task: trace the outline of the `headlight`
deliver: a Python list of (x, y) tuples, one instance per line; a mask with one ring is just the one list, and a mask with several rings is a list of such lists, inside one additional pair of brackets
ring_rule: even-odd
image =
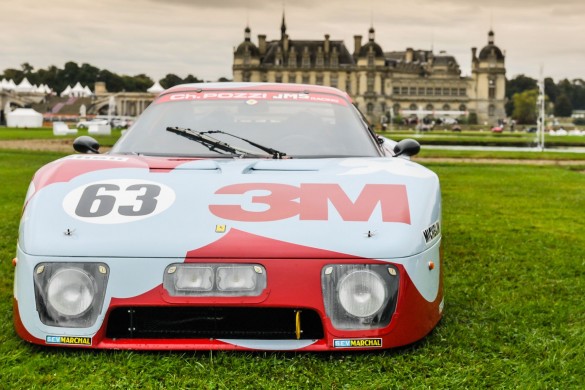
[(218, 267), (217, 272), (217, 283), (219, 291), (254, 291), (259, 273), (258, 275), (251, 266), (234, 266), (232, 267)]
[(266, 287), (266, 272), (263, 266), (255, 264), (171, 264), (165, 271), (163, 279), (163, 286), (171, 296), (259, 296)]
[(387, 290), (381, 277), (372, 271), (366, 270), (349, 273), (343, 276), (338, 285), (338, 293), (340, 304), (347, 313), (356, 317), (364, 318), (369, 317), (377, 313), (383, 306), (387, 297)]
[(365, 264), (347, 265), (337, 264), (324, 267), (322, 273), (322, 289), (326, 312), (335, 328), (349, 330), (382, 328), (388, 325), (396, 306), (399, 282), (398, 268), (390, 264)]
[(213, 284), (213, 271), (211, 267), (189, 266), (184, 266), (176, 269), (175, 277), (173, 278), (175, 290), (187, 292), (190, 291), (211, 291)]
[(36, 303), (41, 321), (46, 325), (62, 327), (88, 327), (93, 325), (102, 309), (109, 272), (107, 265), (94, 263), (40, 263), (35, 269), (34, 274)]
[(96, 291), (95, 282), (91, 276), (82, 270), (75, 268), (69, 269), (61, 269), (54, 274), (48, 282), (47, 289), (47, 298), (48, 304), (60, 314), (66, 316), (77, 316), (83, 313), (89, 309), (94, 299)]

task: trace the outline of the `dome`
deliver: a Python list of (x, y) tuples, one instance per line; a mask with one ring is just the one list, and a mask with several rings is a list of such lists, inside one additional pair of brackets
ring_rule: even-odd
[(502, 52), (494, 43), (494, 32), (490, 30), (488, 34), (488, 45), (482, 48), (479, 54), (479, 60), (486, 60), (493, 55), (497, 60), (504, 60), (504, 56)]
[(251, 29), (247, 25), (244, 32), (245, 40), (238, 47), (235, 52), (235, 55), (244, 55), (247, 51), (251, 56), (257, 55), (255, 56), (259, 55), (259, 50), (251, 41)]
[(248, 52), (253, 56), (258, 56), (259, 54), (259, 49), (250, 41), (243, 41), (237, 48), (235, 52), (236, 55), (242, 55), (247, 52)]
[(383, 51), (380, 45), (378, 45), (375, 41), (375, 31), (372, 25), (369, 30), (368, 32), (369, 40), (364, 46), (362, 46), (359, 52), (359, 56), (361, 57), (363, 56), (367, 56), (370, 51), (371, 50), (372, 50), (375, 56), (378, 57), (383, 57), (384, 55)]
[(384, 55), (383, 51), (380, 45), (379, 45), (373, 41), (371, 41), (366, 44), (360, 49), (359, 56), (367, 56), (370, 50), (371, 47), (376, 57), (383, 57)]

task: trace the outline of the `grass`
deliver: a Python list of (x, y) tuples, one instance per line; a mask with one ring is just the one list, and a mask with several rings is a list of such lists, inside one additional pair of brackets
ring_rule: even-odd
[[(55, 136), (53, 134), (52, 128), (36, 128), (32, 129), (10, 128), (0, 128), (0, 141), (5, 140), (53, 140), (57, 139), (72, 140), (81, 135), (88, 135), (87, 129), (79, 129), (77, 135)], [(121, 135), (121, 129), (117, 128), (113, 128), (110, 136), (91, 136), (98, 140), (102, 146), (112, 146)]]
[(585, 164), (585, 153), (544, 151), (546, 152), (534, 151), (514, 151), (476, 150), (458, 150), (436, 149), (426, 148), (422, 144), (420, 153), (413, 158), (415, 161), (420, 158), (444, 158), (467, 159), (485, 159), (500, 160), (504, 159), (521, 161), (526, 160), (561, 161), (583, 161)]
[[(436, 145), (468, 145), (533, 147), (537, 144), (536, 140), (538, 136), (534, 133), (518, 132), (493, 133), (489, 131), (470, 131), (456, 132), (441, 130), (435, 130), (428, 132), (422, 132), (399, 130), (401, 131), (388, 131), (378, 133), (392, 139), (397, 140), (405, 138), (416, 138), (421, 144)], [(551, 147), (558, 146), (556, 147), (576, 146), (581, 147), (585, 146), (585, 136), (570, 135), (564, 136), (552, 136), (545, 133), (545, 146)]]
[(13, 270), (9, 260), (14, 256), (20, 210), (29, 180), (37, 167), (56, 158), (59, 154), (0, 151), (0, 173), (4, 181), (0, 191), (0, 214), (2, 218), (0, 251), (0, 388), (60, 389), (65, 388), (202, 388), (206, 389), (259, 388), (359, 389), (420, 388), (581, 388), (585, 382), (585, 270), (583, 223), (585, 216), (585, 168), (537, 167), (518, 165), (428, 164), (441, 178), (443, 194), (445, 282), (446, 300), (445, 317), (434, 332), (417, 344), (402, 349), (369, 353), (314, 353), (146, 352), (70, 350), (37, 347), (21, 341), (13, 332), (11, 307)]

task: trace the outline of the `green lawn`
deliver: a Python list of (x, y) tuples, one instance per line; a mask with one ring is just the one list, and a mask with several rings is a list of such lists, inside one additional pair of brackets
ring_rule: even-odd
[(60, 389), (65, 388), (204, 388), (208, 389), (257, 388), (361, 389), (416, 388), (582, 388), (585, 381), (585, 236), (582, 231), (585, 218), (585, 164), (577, 168), (432, 163), (428, 166), (438, 173), (442, 181), (444, 213), (445, 317), (433, 333), (417, 344), (397, 350), (368, 353), (322, 353), (141, 352), (52, 349), (28, 345), (15, 335), (12, 325), (12, 259), (15, 252), (19, 216), (28, 183), (34, 170), (42, 164), (57, 158), (58, 154), (0, 151), (0, 173), (3, 183), (0, 189), (0, 211), (3, 223), (0, 230), (0, 388)]
[[(79, 129), (77, 135), (58, 136), (54, 136), (52, 128), (38, 128), (30, 129), (12, 128), (0, 127), (0, 141), (5, 140), (45, 140), (68, 139), (72, 140), (81, 135), (88, 135), (87, 129)], [(99, 141), (102, 146), (112, 146), (121, 135), (121, 129), (117, 128), (113, 128), (110, 136), (93, 136)]]
[[(402, 131), (390, 131), (378, 133), (392, 139), (397, 140), (405, 138), (413, 138), (418, 140), (421, 144), (436, 145), (450, 145), (493, 146), (535, 147), (537, 143), (537, 137), (536, 133), (516, 132), (493, 133), (489, 131), (471, 131), (455, 132), (443, 130), (435, 130), (427, 132), (421, 132), (400, 130)], [(570, 135), (564, 136), (552, 136), (545, 133), (545, 146), (550, 147), (561, 147), (572, 146), (585, 147), (585, 136)]]

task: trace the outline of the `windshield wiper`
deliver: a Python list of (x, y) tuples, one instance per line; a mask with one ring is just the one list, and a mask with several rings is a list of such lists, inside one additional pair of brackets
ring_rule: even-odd
[(273, 159), (282, 159), (287, 154), (279, 151), (269, 147), (264, 146), (255, 142), (221, 130), (209, 130), (211, 131), (206, 131), (199, 134), (215, 134), (215, 133), (227, 135), (241, 140), (255, 147), (272, 155)]
[(167, 127), (166, 130), (182, 136), (186, 138), (197, 142), (207, 147), (211, 151), (217, 152), (218, 151), (226, 152), (240, 156), (250, 156), (259, 157), (258, 155), (250, 151), (230, 145), (230, 144), (221, 141), (202, 132), (198, 132), (187, 128), (173, 127)]

